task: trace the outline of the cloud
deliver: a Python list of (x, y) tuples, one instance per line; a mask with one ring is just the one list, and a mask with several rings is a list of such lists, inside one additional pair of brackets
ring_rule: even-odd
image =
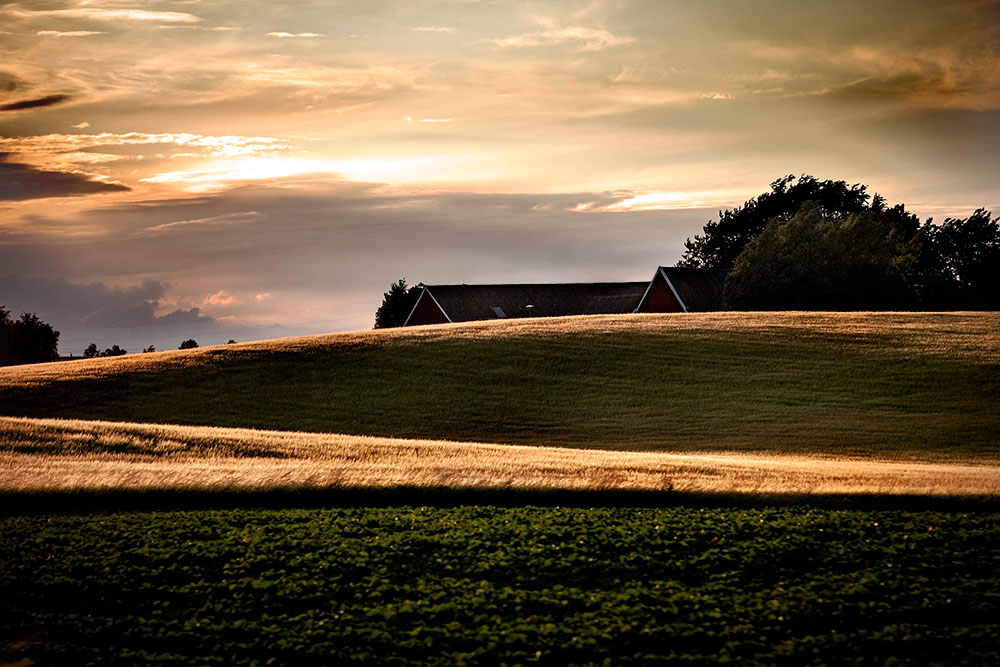
[(0, 105), (0, 111), (11, 111), (38, 108), (51, 106), (63, 103), (71, 99), (71, 95), (61, 94), (54, 94), (38, 98)]
[(185, 12), (156, 11), (133, 9), (77, 8), (73, 9), (47, 10), (32, 11), (28, 10), (14, 12), (21, 16), (46, 16), (50, 17), (114, 21), (127, 20), (173, 23), (196, 23), (202, 21), (200, 17)]
[(502, 38), (486, 40), (501, 47), (522, 48), (570, 43), (575, 44), (580, 51), (597, 51), (633, 43), (636, 38), (625, 36), (616, 35), (606, 30), (590, 28), (581, 26), (572, 26), (563, 28), (539, 31)]
[(454, 33), (456, 29), (452, 27), (437, 25), (425, 25), (411, 28), (411, 31), (416, 32), (443, 33)]
[(73, 31), (41, 30), (36, 31), (36, 35), (43, 36), (66, 37), (76, 37), (106, 34), (108, 33), (100, 31), (79, 30)]
[(194, 226), (204, 227), (209, 226), (238, 225), (262, 221), (267, 217), (256, 211), (244, 211), (203, 218), (182, 220), (159, 224), (148, 228), (146, 231), (159, 232)]
[(14, 201), (54, 197), (80, 196), (99, 193), (129, 191), (129, 187), (121, 184), (95, 180), (93, 175), (75, 172), (45, 171), (26, 164), (6, 162), (7, 154), (0, 152), (0, 200)]
[(326, 35), (319, 33), (304, 32), (302, 33), (274, 32), (267, 32), (266, 36), (281, 38), (317, 38), (326, 37)]
[(225, 307), (239, 304), (242, 302), (224, 289), (217, 292), (206, 297), (202, 304), (205, 307)]

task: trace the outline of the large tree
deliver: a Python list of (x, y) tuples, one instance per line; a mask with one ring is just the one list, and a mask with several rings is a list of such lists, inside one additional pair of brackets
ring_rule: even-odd
[(899, 234), (887, 216), (868, 210), (842, 217), (828, 216), (816, 203), (808, 202), (790, 219), (773, 218), (758, 236), (747, 244), (726, 281), (724, 291), (724, 308), (743, 310), (878, 310), (908, 308), (915, 304), (917, 298), (906, 277), (916, 262), (920, 246), (913, 235)]
[(903, 234), (914, 235), (919, 227), (919, 220), (900, 205), (887, 209), (885, 199), (877, 195), (872, 199), (867, 193), (867, 186), (860, 184), (848, 185), (845, 181), (819, 180), (809, 175), (799, 176), (789, 175), (772, 182), (769, 191), (747, 201), (742, 206), (720, 212), (718, 221), (709, 221), (704, 227), (703, 233), (685, 241), (685, 252), (679, 264), (686, 267), (731, 270), (746, 246), (761, 233), (771, 220), (787, 221), (794, 217), (808, 200), (814, 203), (824, 218), (837, 219), (866, 211), (881, 215)]
[(32, 313), (23, 313), (19, 320), (12, 319), (8, 310), (0, 305), (0, 365), (10, 365), (53, 361), (58, 359), (58, 340), (60, 333)]

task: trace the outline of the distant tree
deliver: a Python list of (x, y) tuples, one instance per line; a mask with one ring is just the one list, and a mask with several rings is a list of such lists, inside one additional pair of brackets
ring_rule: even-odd
[(915, 264), (920, 247), (913, 236), (897, 233), (891, 220), (879, 211), (867, 210), (844, 217), (827, 217), (816, 203), (806, 202), (798, 213), (789, 220), (774, 218), (755, 239), (751, 241), (737, 259), (724, 287), (724, 308), (744, 310), (880, 310), (913, 307), (915, 296), (906, 276)]
[(993, 218), (987, 210), (981, 208), (965, 219), (948, 218), (939, 226), (929, 220), (922, 229), (926, 250), (923, 264), (926, 296), (929, 307), (937, 308), (1000, 309), (1000, 216)]
[(227, 345), (236, 344), (236, 342), (234, 339), (230, 339), (227, 341)]
[(53, 361), (58, 359), (58, 340), (60, 333), (31, 313), (22, 313), (21, 318), (14, 321), (5, 307), (0, 306), (0, 365), (24, 364)]
[(405, 279), (401, 278), (390, 286), (389, 291), (385, 292), (383, 301), (375, 313), (374, 329), (398, 327), (403, 325), (413, 308), (419, 296), (420, 291), (423, 287), (422, 283), (408, 287)]
[(83, 354), (84, 358), (95, 358), (101, 355), (100, 354), (96, 343), (92, 342), (85, 349)]
[(868, 211), (887, 220), (904, 235), (914, 236), (919, 229), (919, 220), (901, 205), (887, 209), (884, 199), (876, 194), (870, 203), (866, 185), (859, 184), (849, 185), (844, 181), (820, 181), (809, 175), (800, 176), (788, 175), (771, 183), (771, 190), (747, 201), (741, 207), (719, 212), (719, 220), (709, 222), (704, 226), (703, 233), (685, 241), (685, 251), (678, 266), (732, 270), (737, 259), (749, 243), (759, 235), (772, 220), (787, 221), (797, 214), (805, 202), (812, 201), (823, 218), (837, 219)]
[(199, 347), (198, 343), (193, 339), (187, 339), (180, 344), (179, 349), (183, 350), (186, 349), (191, 349)]
[(111, 347), (106, 349), (99, 355), (102, 357), (108, 357), (121, 356), (127, 354), (127, 350), (121, 348), (118, 344), (115, 344)]
[(151, 353), (156, 351), (155, 346), (152, 344), (142, 350), (143, 353)]

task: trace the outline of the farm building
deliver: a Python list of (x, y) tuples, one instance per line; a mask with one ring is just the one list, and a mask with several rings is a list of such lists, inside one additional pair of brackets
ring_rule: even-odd
[(428, 285), (423, 288), (404, 326), (497, 319), (604, 314), (623, 314), (637, 312), (678, 312), (719, 310), (725, 272), (671, 267), (659, 267), (649, 282), (469, 285)]
[(725, 271), (674, 267), (659, 267), (634, 311), (644, 313), (716, 311), (721, 308), (723, 285), (727, 274)]

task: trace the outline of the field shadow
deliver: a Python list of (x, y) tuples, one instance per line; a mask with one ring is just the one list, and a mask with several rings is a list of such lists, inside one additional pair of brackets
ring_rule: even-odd
[(14, 492), (0, 492), (0, 516), (218, 509), (275, 509), (408, 506), (457, 507), (461, 506), (610, 508), (645, 507), (747, 508), (800, 506), (824, 509), (916, 511), (925, 510), (1000, 513), (1000, 497), (993, 495), (942, 495), (814, 494), (792, 493), (753, 494), (728, 492), (473, 488), (397, 486), (393, 487), (329, 487), (319, 488), (279, 487), (260, 490), (194, 490), (174, 489), (133, 491), (125, 490)]

